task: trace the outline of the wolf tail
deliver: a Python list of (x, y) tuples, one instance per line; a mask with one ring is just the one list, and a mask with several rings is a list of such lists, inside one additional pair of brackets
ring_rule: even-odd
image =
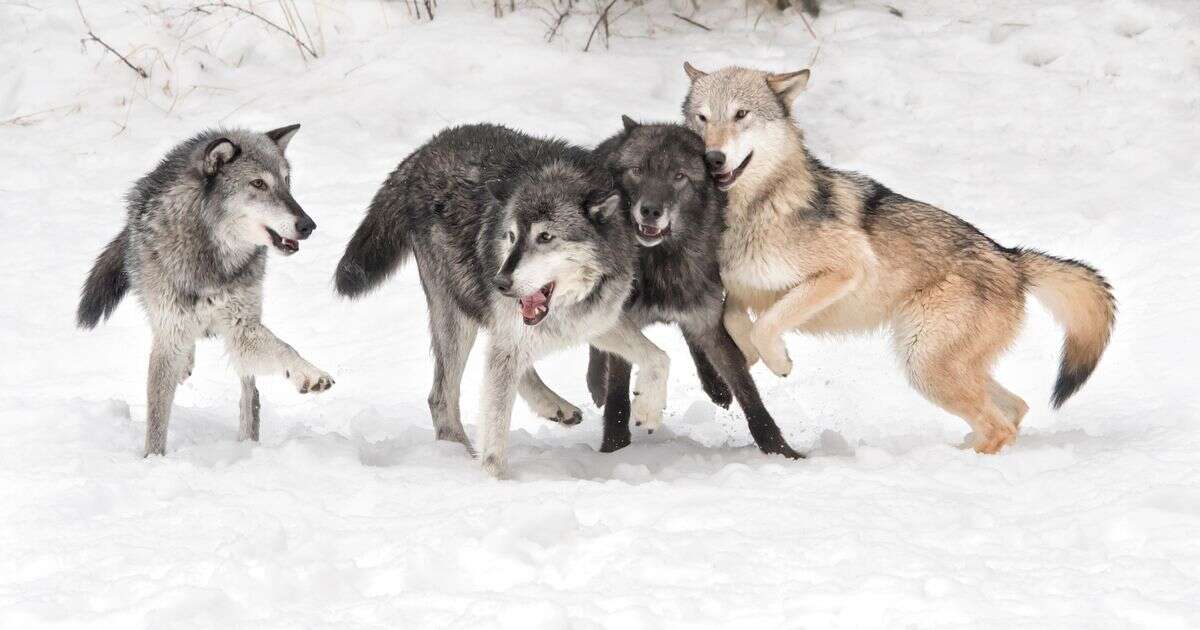
[(129, 280), (125, 267), (125, 257), (128, 241), (128, 230), (122, 230), (105, 248), (97, 258), (85, 282), (77, 312), (77, 326), (82, 329), (92, 329), (103, 319), (107, 319), (119, 304), (129, 287)]
[(337, 267), (335, 278), (336, 292), (343, 297), (356, 298), (374, 289), (398, 269), (400, 265), (413, 251), (408, 231), (408, 217), (399, 200), (404, 192), (399, 187), (398, 176), (394, 173), (374, 197), (363, 220), (352, 237)]
[(1029, 291), (1049, 310), (1066, 331), (1059, 372), (1051, 401), (1055, 408), (1061, 407), (1090, 377), (1108, 344), (1115, 321), (1116, 305), (1111, 286), (1094, 268), (1077, 261), (1057, 258), (1038, 251), (1021, 249), (1016, 251), (1018, 263), (1027, 279)]

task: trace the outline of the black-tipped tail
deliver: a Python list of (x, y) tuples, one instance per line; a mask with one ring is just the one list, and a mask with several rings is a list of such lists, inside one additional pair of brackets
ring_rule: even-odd
[(97, 258), (82, 289), (80, 302), (77, 311), (77, 326), (82, 329), (92, 329), (103, 319), (107, 319), (116, 308), (129, 288), (129, 279), (125, 269), (125, 256), (128, 240), (127, 232), (122, 230), (105, 248)]
[(354, 233), (338, 265), (335, 276), (335, 286), (338, 294), (345, 297), (356, 298), (374, 289), (399, 268), (400, 264), (411, 252), (411, 244), (408, 234), (406, 213), (398, 206), (396, 190), (389, 180), (376, 194), (363, 221)]

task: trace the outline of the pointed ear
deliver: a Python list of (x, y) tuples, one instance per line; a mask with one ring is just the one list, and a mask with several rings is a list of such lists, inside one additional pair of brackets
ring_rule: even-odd
[(605, 224), (614, 218), (620, 209), (621, 203), (620, 195), (614, 191), (606, 192), (601, 192), (595, 193), (589, 197), (587, 204), (586, 211), (588, 218), (596, 224)]
[(686, 73), (690, 80), (694, 82), (700, 78), (709, 74), (696, 68), (689, 63), (685, 61), (683, 66)]
[(640, 126), (638, 122), (626, 115), (622, 115), (622, 120), (624, 127), (625, 132), (627, 133), (632, 131), (636, 128)]
[(768, 85), (772, 91), (783, 99), (786, 103), (790, 104), (806, 86), (811, 72), (807, 69), (799, 71), (781, 74), (768, 74), (766, 78)]
[(492, 179), (484, 182), (484, 187), (492, 198), (498, 202), (503, 202), (507, 194), (507, 187), (503, 181), (499, 179)]
[(281, 152), (285, 151), (292, 138), (299, 129), (301, 124), (293, 124), (266, 132), (266, 134), (279, 148)]
[(222, 166), (235, 160), (240, 153), (240, 148), (227, 138), (221, 137), (210, 142), (205, 149), (203, 155), (202, 171), (207, 178), (216, 174)]

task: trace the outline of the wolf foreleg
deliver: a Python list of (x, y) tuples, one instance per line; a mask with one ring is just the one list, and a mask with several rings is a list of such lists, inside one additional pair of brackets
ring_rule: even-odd
[(829, 271), (811, 276), (787, 292), (769, 308), (754, 322), (751, 332), (751, 340), (766, 365), (778, 376), (788, 376), (793, 365), (782, 338), (783, 333), (798, 327), (818, 313), (849, 294), (861, 284), (862, 272), (837, 272)]
[(517, 391), (519, 376), (524, 374), (529, 367), (530, 362), (511, 348), (500, 347), (494, 342), (488, 346), (481, 404), (482, 418), (479, 429), (479, 437), (482, 465), (485, 471), (494, 478), (504, 478), (507, 474), (507, 458), (506, 451), (513, 407)]
[(553, 391), (542, 381), (534, 368), (530, 367), (523, 374), (518, 384), (518, 391), (520, 395), (538, 415), (549, 420), (568, 426), (578, 425), (582, 420), (582, 414), (580, 410)]
[(666, 399), (669, 356), (646, 338), (634, 324), (622, 315), (617, 325), (604, 334), (591, 340), (591, 344), (603, 351), (617, 354), (639, 368), (634, 394), (635, 398), (632, 407), (632, 415), (635, 425), (654, 430), (660, 426)]
[(300, 393), (321, 392), (331, 388), (335, 381), (325, 372), (314, 366), (302, 357), (289, 345), (281, 340), (259, 322), (235, 327), (227, 338), (227, 345), (239, 372), (244, 376), (284, 372), (285, 377), (292, 381)]

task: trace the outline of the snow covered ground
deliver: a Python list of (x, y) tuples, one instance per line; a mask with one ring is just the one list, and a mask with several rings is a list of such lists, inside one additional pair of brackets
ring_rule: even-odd
[[(262, 12), (285, 24), (280, 7), (298, 7), (320, 58), (306, 60), (292, 41), (251, 18), (194, 13), (177, 0), (82, 2), (94, 32), (151, 72), (146, 80), (89, 42), (73, 2), (0, 2), (0, 548), (0, 628), (266, 628), (1195, 627), (1200, 626), (1200, 429), (1194, 391), (1200, 220), (1200, 6), (1194, 0), (1020, 1), (889, 0), (903, 19), (871, 0), (827, 0), (813, 37), (799, 20), (744, 10), (744, 0), (700, 2), (707, 33), (670, 15), (691, 12), (689, 1), (617, 2), (610, 45), (582, 52), (595, 15), (586, 1), (547, 44), (549, 14), (531, 6), (496, 20), (489, 0), (441, 0), (435, 21), (416, 21), (401, 2), (259, 2)], [(1121, 308), (1113, 343), (1091, 382), (1058, 414), (1047, 406), (1062, 333), (1033, 301), (1025, 331), (997, 374), (1032, 407), (1017, 445), (997, 457), (959, 449), (967, 427), (913, 394), (893, 365), (884, 338), (788, 340), (798, 369), (785, 381), (756, 366), (758, 385), (791, 443), (812, 453), (802, 463), (762, 456), (754, 449), (740, 412), (716, 409), (703, 397), (678, 334), (664, 327), (651, 333), (674, 357), (666, 429), (613, 456), (596, 453), (601, 429), (594, 408), (575, 429), (548, 424), (518, 404), (509, 481), (491, 481), (459, 446), (434, 442), (425, 402), (430, 376), (424, 301), (411, 266), (370, 299), (350, 304), (333, 298), (329, 277), (376, 186), (402, 157), (442, 126), (485, 119), (590, 144), (617, 130), (623, 112), (642, 119), (675, 119), (685, 88), (684, 58), (705, 70), (732, 63), (783, 71), (813, 65), (813, 80), (796, 108), (814, 152), (834, 165), (866, 171), (899, 192), (953, 209), (1004, 244), (1025, 244), (1094, 262), (1114, 284)], [(263, 379), (263, 443), (236, 443), (238, 385), (218, 342), (200, 345), (195, 373), (177, 395), (166, 458), (141, 459), (149, 331), (132, 299), (95, 333), (72, 329), (76, 293), (93, 258), (123, 221), (122, 193), (172, 145), (205, 125), (239, 125), (265, 129), (295, 122), (305, 125), (290, 148), (296, 196), (320, 226), (299, 256), (269, 263), (266, 323), (338, 380), (335, 389), (317, 398), (297, 395), (282, 379)], [(542, 372), (554, 388), (583, 405), (585, 353), (581, 348), (546, 360)], [(481, 365), (471, 361), (462, 402), (473, 426)]]

